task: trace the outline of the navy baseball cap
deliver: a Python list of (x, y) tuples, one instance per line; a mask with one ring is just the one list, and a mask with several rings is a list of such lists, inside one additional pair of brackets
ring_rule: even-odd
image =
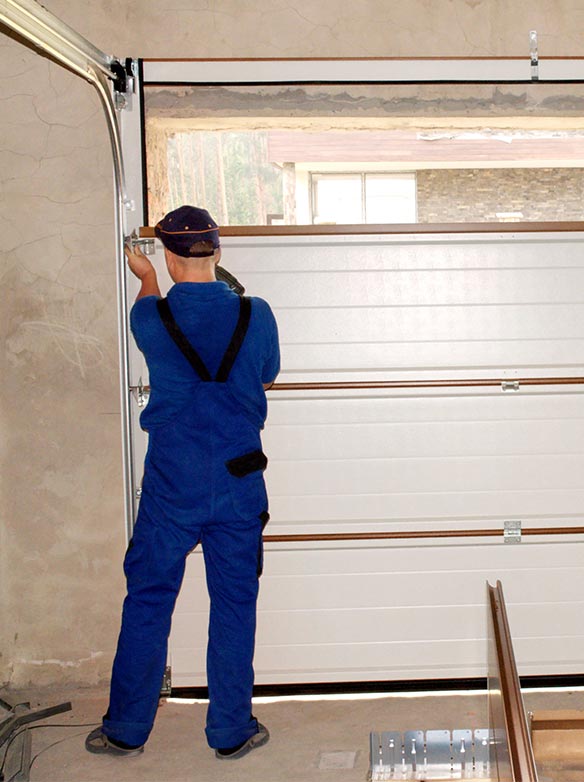
[[(174, 254), (184, 257), (205, 257), (212, 256), (215, 250), (220, 247), (219, 233), (218, 226), (206, 209), (187, 205), (183, 205), (167, 214), (155, 227), (155, 234), (162, 242), (165, 247)], [(209, 241), (213, 246), (213, 251), (199, 252), (191, 250), (198, 242)]]

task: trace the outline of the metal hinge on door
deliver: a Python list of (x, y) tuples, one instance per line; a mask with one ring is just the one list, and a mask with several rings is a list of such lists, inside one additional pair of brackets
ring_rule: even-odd
[(538, 44), (537, 31), (534, 30), (529, 32), (530, 48), (531, 76), (532, 81), (539, 81), (539, 65)]
[(150, 386), (144, 386), (141, 376), (139, 380), (137, 386), (129, 385), (129, 389), (137, 403), (138, 407), (142, 408), (145, 407), (149, 399), (150, 393)]
[(522, 537), (522, 522), (519, 520), (509, 520), (504, 522), (504, 543), (515, 544), (521, 543)]

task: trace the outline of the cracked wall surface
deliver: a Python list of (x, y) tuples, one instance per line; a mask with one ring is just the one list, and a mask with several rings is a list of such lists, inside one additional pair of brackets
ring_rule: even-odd
[[(1, 437), (0, 584), (3, 605), (0, 620), (0, 681), (11, 685), (96, 682), (108, 677), (117, 634), (123, 587), (121, 564), (124, 547), (117, 342), (112, 173), (109, 142), (97, 95), (85, 82), (3, 33), (0, 37), (0, 195), (1, 277), (3, 285), (0, 411)], [(46, 7), (105, 51), (123, 57), (211, 57), (528, 56), (528, 30), (537, 29), (541, 56), (584, 56), (584, 0), (521, 0), (512, 4), (498, 0), (412, 0), (408, 3), (362, 0), (346, 5), (328, 0), (317, 3), (298, 0), (90, 0), (45, 0)]]
[(0, 116), (1, 159), (0, 224), (2, 231), (2, 377), (1, 404), (2, 436), (0, 572), (2, 599), (0, 681), (14, 683), (47, 683), (71, 679), (91, 682), (107, 676), (122, 585), (118, 562), (123, 553), (119, 399), (113, 231), (112, 174), (104, 118), (89, 85), (4, 36), (1, 40)]

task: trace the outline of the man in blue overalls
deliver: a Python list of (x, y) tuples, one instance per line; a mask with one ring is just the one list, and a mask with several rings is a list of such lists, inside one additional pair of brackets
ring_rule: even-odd
[(206, 735), (218, 758), (234, 759), (267, 742), (270, 733), (251, 714), (256, 605), (263, 556), (262, 531), (269, 517), (263, 474), (267, 461), (261, 447), (260, 433), (267, 414), (266, 390), (280, 371), (277, 327), (269, 306), (263, 299), (240, 297), (214, 275), (220, 256), (218, 227), (206, 210), (185, 205), (167, 215), (155, 228), (163, 244), (169, 274), (175, 283), (165, 299), (161, 298), (155, 268), (139, 250), (127, 251), (129, 266), (143, 284), (131, 312), (131, 329), (148, 365), (151, 389), (149, 402), (141, 417), (141, 425), (149, 434), (139, 512), (124, 564), (128, 584), (117, 651), (113, 667), (109, 708), (101, 726), (88, 735), (85, 746), (90, 752), (126, 756), (140, 754), (153, 726), (166, 659), (171, 617), (184, 572), (186, 556), (200, 541), (203, 550), (210, 606), (207, 670), (209, 696)]

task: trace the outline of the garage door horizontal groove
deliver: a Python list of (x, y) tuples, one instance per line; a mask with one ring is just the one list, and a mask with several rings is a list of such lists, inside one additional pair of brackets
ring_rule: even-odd
[[(332, 533), (283, 534), (263, 535), (264, 543), (347, 541), (388, 540), (413, 539), (472, 538), (489, 537), (504, 537), (505, 533), (503, 529), (447, 530), (419, 530), (386, 532)], [(584, 534), (584, 526), (521, 528), (521, 536), (577, 535)]]
[[(471, 378), (463, 379), (409, 380), (381, 381), (325, 381), (321, 382), (275, 383), (271, 386), (270, 391), (338, 390), (383, 389), (417, 389), (484, 387), (498, 387), (504, 389), (507, 385), (515, 388), (523, 386), (584, 385), (584, 377), (580, 376), (566, 377), (506, 378), (502, 379), (490, 378), (475, 379)], [(131, 385), (128, 389), (132, 392), (138, 391), (144, 393), (150, 393), (150, 385), (140, 386)]]
[(577, 385), (584, 384), (584, 376), (566, 377), (508, 378), (501, 379), (491, 378), (481, 378), (421, 380), (371, 381), (327, 381), (321, 382), (275, 383), (270, 389), (276, 391), (317, 390), (385, 389), (430, 388), (492, 387), (502, 387), (506, 384), (525, 386), (566, 385)]

